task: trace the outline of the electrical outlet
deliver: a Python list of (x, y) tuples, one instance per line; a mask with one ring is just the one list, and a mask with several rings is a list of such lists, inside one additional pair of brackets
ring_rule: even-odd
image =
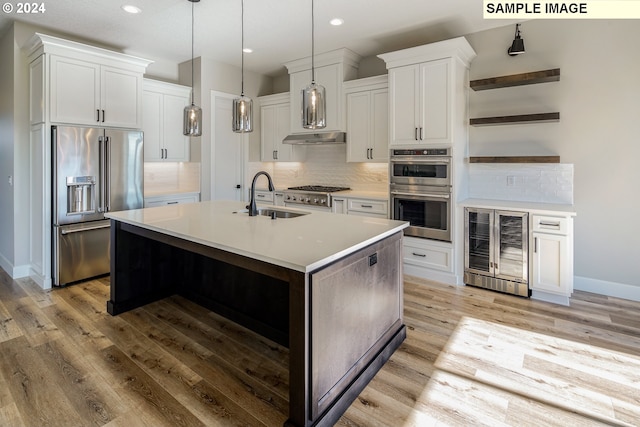
[(507, 176), (507, 186), (514, 186), (515, 184), (515, 176)]

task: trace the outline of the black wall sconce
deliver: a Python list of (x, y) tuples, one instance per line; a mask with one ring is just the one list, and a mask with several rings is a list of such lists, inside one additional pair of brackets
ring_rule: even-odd
[(510, 56), (514, 56), (525, 53), (524, 42), (521, 37), (519, 28), (521, 24), (516, 24), (515, 36), (511, 46), (507, 51)]

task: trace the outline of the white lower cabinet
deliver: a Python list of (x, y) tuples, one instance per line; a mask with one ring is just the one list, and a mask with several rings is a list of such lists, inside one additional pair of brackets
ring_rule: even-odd
[(353, 199), (349, 198), (347, 205), (347, 213), (351, 215), (356, 215), (386, 218), (388, 217), (388, 202), (385, 200), (363, 199)]
[(568, 305), (568, 300), (573, 291), (573, 221), (571, 217), (557, 217), (537, 215), (532, 215), (531, 234), (532, 238), (531, 261), (531, 282), (532, 298)]
[(426, 269), (449, 273), (453, 273), (453, 245), (449, 243), (420, 238), (404, 236), (403, 255), (405, 266), (405, 272), (422, 277), (430, 277), (428, 275), (416, 273), (422, 269)]
[(152, 207), (168, 205), (190, 203), (199, 202), (199, 193), (184, 193), (182, 194), (171, 194), (159, 196), (145, 197), (144, 200), (144, 207)]

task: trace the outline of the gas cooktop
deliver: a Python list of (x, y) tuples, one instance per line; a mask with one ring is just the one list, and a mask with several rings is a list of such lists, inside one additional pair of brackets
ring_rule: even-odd
[(316, 192), (329, 193), (339, 191), (351, 190), (347, 187), (338, 187), (318, 185), (303, 185), (305, 186), (289, 187), (287, 190)]
[(309, 206), (315, 206), (329, 209), (332, 205), (331, 193), (341, 191), (348, 190), (351, 188), (345, 187), (339, 187), (319, 185), (306, 185), (302, 186), (290, 187), (284, 191), (285, 195), (284, 199), (285, 205), (290, 204), (301, 204)]

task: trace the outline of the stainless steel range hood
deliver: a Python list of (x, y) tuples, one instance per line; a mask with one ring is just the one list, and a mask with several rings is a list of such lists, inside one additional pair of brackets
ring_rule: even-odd
[(287, 144), (306, 145), (338, 144), (346, 143), (346, 132), (323, 132), (321, 133), (297, 134), (289, 135), (283, 139), (283, 143)]

